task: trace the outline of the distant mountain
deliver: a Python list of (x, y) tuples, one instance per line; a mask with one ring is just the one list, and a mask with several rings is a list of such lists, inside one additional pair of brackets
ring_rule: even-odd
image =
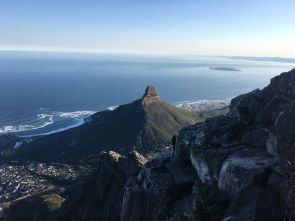
[(228, 67), (211, 67), (208, 69), (212, 70), (221, 71), (240, 71), (242, 70), (234, 68)]
[(171, 137), (183, 127), (205, 120), (196, 113), (183, 110), (167, 103), (161, 99), (153, 86), (148, 86), (142, 98), (131, 103), (120, 106), (112, 111), (109, 110), (96, 113), (89, 117), (84, 125), (62, 132), (38, 138), (28, 144), (24, 144), (12, 157), (17, 158), (34, 160), (77, 161), (90, 154), (96, 153), (109, 149), (123, 151), (129, 151), (135, 149), (139, 150), (143, 153), (146, 153), (162, 149), (170, 144)]
[(231, 56), (227, 58), (236, 59), (242, 60), (257, 61), (263, 61), (276, 62), (291, 63), (295, 63), (295, 58), (291, 58), (277, 57), (255, 57), (239, 56)]

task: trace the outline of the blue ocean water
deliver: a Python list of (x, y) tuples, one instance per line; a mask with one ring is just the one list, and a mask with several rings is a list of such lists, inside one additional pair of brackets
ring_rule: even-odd
[[(83, 119), (95, 111), (103, 110), (109, 107), (130, 102), (141, 97), (147, 85), (154, 85), (163, 99), (171, 103), (178, 103), (184, 101), (195, 101), (203, 99), (221, 100), (230, 98), (257, 88), (262, 88), (267, 85), (272, 77), (295, 67), (295, 63), (247, 60), (222, 57), (176, 56), (158, 56), (95, 54), (28, 52), (15, 52), (1, 51), (0, 56), (0, 134), (11, 132), (21, 135), (30, 135), (48, 133), (81, 124)], [(222, 67), (238, 69), (242, 71), (226, 71), (209, 69)]]

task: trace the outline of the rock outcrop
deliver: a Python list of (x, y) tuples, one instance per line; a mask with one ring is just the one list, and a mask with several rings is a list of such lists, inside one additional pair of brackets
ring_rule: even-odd
[(155, 102), (160, 102), (161, 100), (161, 99), (156, 90), (153, 86), (149, 85), (146, 89), (144, 94), (142, 98), (142, 103), (145, 105)]
[[(295, 132), (294, 128), (295, 122), (295, 69), (272, 79), (270, 85), (262, 90), (258, 89), (247, 94), (239, 96), (231, 101), (229, 114), (208, 119), (204, 122), (184, 128), (179, 133), (173, 158), (170, 152), (163, 152), (144, 164), (137, 162), (138, 156), (133, 154), (134, 158), (126, 157), (132, 159), (129, 166), (117, 163), (126, 158), (121, 156), (111, 160), (110, 165), (103, 164), (96, 175), (96, 187), (91, 194), (96, 208), (91, 208), (91, 211), (98, 211), (100, 220), (145, 221), (167, 220), (228, 221), (269, 221), (295, 220)], [(76, 213), (87, 216), (84, 203), (75, 207)], [(87, 220), (95, 220), (92, 216)]]
[(124, 188), (129, 176), (131, 177), (136, 176), (141, 168), (146, 162), (145, 158), (135, 151), (131, 152), (125, 157), (114, 151), (110, 151), (101, 153), (99, 162), (98, 169), (80, 188), (63, 206), (60, 212), (58, 220), (87, 221), (95, 220), (104, 221), (115, 221), (120, 220), (120, 213), (122, 209), (122, 201), (125, 188)]

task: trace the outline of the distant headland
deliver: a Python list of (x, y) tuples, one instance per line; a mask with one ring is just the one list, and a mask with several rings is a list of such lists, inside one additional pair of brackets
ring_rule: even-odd
[(240, 71), (242, 70), (234, 68), (226, 67), (211, 67), (208, 69), (212, 70), (221, 71)]

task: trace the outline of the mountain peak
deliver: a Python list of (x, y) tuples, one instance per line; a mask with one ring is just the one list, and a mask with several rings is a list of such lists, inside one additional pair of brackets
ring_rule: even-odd
[(148, 85), (142, 98), (142, 103), (144, 104), (148, 104), (153, 102), (157, 102), (161, 101), (161, 99), (156, 90), (154, 86)]

